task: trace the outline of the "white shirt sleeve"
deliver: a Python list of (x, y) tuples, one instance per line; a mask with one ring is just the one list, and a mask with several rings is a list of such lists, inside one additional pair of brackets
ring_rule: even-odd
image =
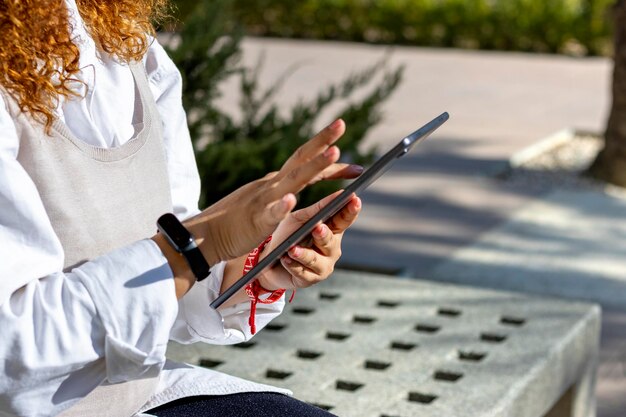
[(64, 254), (60, 243), (53, 230), (35, 185), (16, 158), (19, 150), (19, 142), (13, 122), (0, 98), (0, 327), (2, 337), (0, 347), (0, 416), (6, 412), (22, 415), (54, 415), (67, 408), (103, 381), (117, 382), (135, 379), (159, 369), (163, 366), (170, 329), (175, 320), (178, 310), (171, 270), (161, 252), (152, 240), (146, 239), (124, 247), (88, 262), (68, 273), (62, 273)]
[[(186, 114), (182, 104), (182, 76), (161, 45), (155, 39), (146, 55), (145, 64), (151, 87), (163, 124), (163, 132), (174, 213), (182, 220), (198, 213), (198, 202), (200, 194), (200, 180), (187, 124)], [(172, 330), (172, 338), (181, 343), (190, 343), (200, 341), (217, 344), (229, 344), (241, 342), (252, 338), (248, 321), (250, 310), (250, 303), (243, 303), (217, 312), (208, 306), (218, 296), (223, 276), (224, 263), (212, 267), (211, 275), (207, 279), (196, 284), (179, 302), (179, 315)], [(284, 300), (271, 304), (259, 304), (257, 308), (256, 321), (259, 330), (283, 311)]]
[[(234, 344), (249, 340), (253, 336), (248, 322), (250, 315), (250, 303), (246, 302), (237, 304), (228, 308), (215, 311), (209, 305), (219, 294), (225, 264), (223, 262), (213, 267), (210, 277), (195, 284), (191, 289), (179, 302), (179, 315), (170, 335), (171, 339), (181, 343), (187, 344), (201, 341), (206, 343), (217, 344)], [(281, 299), (271, 304), (258, 303), (255, 318), (257, 329), (261, 329), (282, 312), (285, 304), (285, 295)], [(219, 279), (211, 279), (212, 276), (219, 277)]]

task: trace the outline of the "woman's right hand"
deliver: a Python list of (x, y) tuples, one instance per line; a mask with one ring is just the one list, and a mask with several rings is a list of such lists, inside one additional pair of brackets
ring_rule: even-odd
[[(194, 236), (204, 256), (211, 265), (227, 260), (235, 259), (248, 253), (257, 246), (276, 229), (278, 225), (296, 206), (296, 194), (308, 185), (324, 179), (355, 178), (363, 169), (356, 165), (336, 163), (340, 154), (339, 149), (333, 144), (345, 133), (345, 123), (341, 120), (337, 120), (295, 151), (278, 172), (273, 172), (258, 180), (248, 183), (185, 222), (186, 226)], [(178, 256), (171, 260), (171, 250), (163, 247), (164, 239), (157, 235), (154, 239), (164, 252), (177, 276), (176, 268), (190, 280), (188, 270), (180, 271), (180, 267), (185, 267)], [(181, 287), (183, 294), (187, 291)]]

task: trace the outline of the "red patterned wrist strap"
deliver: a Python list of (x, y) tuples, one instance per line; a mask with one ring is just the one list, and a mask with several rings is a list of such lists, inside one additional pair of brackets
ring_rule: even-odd
[[(256, 327), (255, 320), (257, 303), (268, 304), (274, 303), (282, 297), (286, 290), (284, 289), (279, 289), (272, 291), (263, 288), (257, 279), (256, 279), (244, 286), (251, 303), (250, 310), (250, 314), (248, 322), (251, 329), (251, 333), (253, 336), (256, 332)], [(250, 252), (245, 261), (243, 271), (243, 275), (249, 272), (258, 262), (261, 253), (266, 245), (271, 241), (272, 237), (270, 236), (257, 248)], [(264, 298), (259, 297), (263, 294), (270, 294)], [(291, 302), (295, 293), (295, 289), (289, 301)]]

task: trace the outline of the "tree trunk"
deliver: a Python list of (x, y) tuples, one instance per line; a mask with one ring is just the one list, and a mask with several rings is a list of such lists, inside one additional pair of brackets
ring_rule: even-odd
[(626, 187), (626, 0), (618, 0), (613, 9), (615, 37), (615, 52), (612, 94), (613, 100), (605, 135), (605, 147), (598, 155), (590, 169), (591, 175), (598, 178), (621, 186)]

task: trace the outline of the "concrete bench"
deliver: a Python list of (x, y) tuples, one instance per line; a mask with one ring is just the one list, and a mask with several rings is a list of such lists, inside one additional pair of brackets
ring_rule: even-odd
[(299, 291), (293, 304), (287, 306), (284, 313), (249, 342), (234, 346), (180, 345), (171, 343), (167, 355), (172, 359), (205, 366), (248, 379), (291, 389), (296, 397), (324, 408), (340, 416), (368, 417), (453, 416), (552, 417), (595, 417), (594, 387), (600, 328), (600, 309), (593, 305), (418, 281), (397, 279), (361, 273), (336, 272), (332, 278), (313, 288)]

